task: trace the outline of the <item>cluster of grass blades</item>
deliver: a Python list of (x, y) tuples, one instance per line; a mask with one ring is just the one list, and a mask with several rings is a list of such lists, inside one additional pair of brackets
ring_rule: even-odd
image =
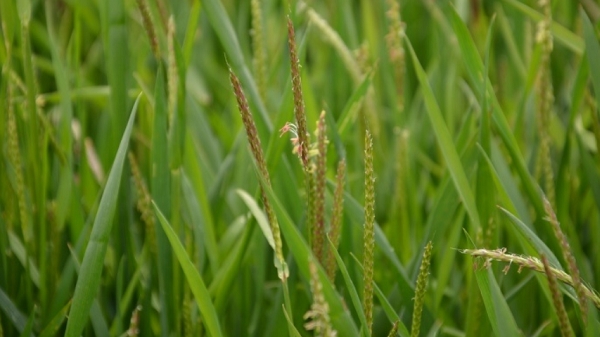
[(600, 206), (600, 5), (593, 1), (508, 0), (488, 1), (324, 0), (213, 0), (59, 1), (0, 1), (0, 149), (0, 336), (440, 336), (600, 336)]

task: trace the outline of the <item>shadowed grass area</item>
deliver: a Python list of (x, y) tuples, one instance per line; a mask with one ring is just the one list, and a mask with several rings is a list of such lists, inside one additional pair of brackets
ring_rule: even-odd
[(593, 1), (505, 0), (488, 1), (328, 0), (229, 0), (43, 1), (0, 1), (0, 150), (0, 336), (415, 336), (599, 336), (600, 278), (600, 21), (600, 5)]

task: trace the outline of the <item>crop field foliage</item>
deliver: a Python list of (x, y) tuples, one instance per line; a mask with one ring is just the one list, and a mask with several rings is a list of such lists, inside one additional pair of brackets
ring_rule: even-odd
[(599, 1), (465, 0), (173, 0), (20, 0), (0, 2), (0, 145), (0, 336), (456, 336), (600, 336), (600, 206), (600, 58)]

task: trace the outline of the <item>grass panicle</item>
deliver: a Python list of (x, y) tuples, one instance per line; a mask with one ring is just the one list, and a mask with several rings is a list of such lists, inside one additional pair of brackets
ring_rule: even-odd
[(388, 332), (388, 337), (396, 337), (398, 332), (399, 321), (395, 321), (391, 328), (389, 334)]
[(161, 57), (159, 45), (157, 36), (154, 22), (148, 4), (146, 0), (136, 0), (136, 3), (139, 9), (142, 18), (142, 22), (147, 35), (149, 40), (151, 49), (156, 59), (159, 61)]
[(174, 117), (176, 113), (179, 87), (179, 77), (177, 67), (177, 62), (175, 50), (175, 22), (173, 16), (171, 16), (168, 21), (167, 30), (167, 41), (168, 63), (167, 77), (168, 93), (168, 104), (169, 126), (173, 127)]
[(542, 253), (541, 259), (548, 282), (554, 307), (556, 311), (557, 316), (559, 320), (559, 326), (561, 333), (563, 337), (570, 337), (574, 336), (572, 328), (567, 315), (563, 300), (563, 296), (559, 289), (559, 286), (555, 276), (551, 271), (551, 268), (548, 261), (546, 257)]
[(365, 201), (364, 210), (365, 218), (363, 239), (364, 243), (363, 263), (364, 271), (363, 281), (364, 285), (363, 298), (363, 307), (367, 323), (367, 327), (365, 327), (370, 335), (372, 331), (373, 317), (373, 280), (374, 266), (375, 226), (375, 193), (374, 191), (375, 177), (373, 165), (373, 141), (370, 132), (366, 129), (365, 138), (365, 145), (364, 158), (365, 166)]
[[(255, 161), (264, 182), (270, 187), (271, 184), (266, 162), (261, 145), (257, 130), (245, 96), (238, 79), (231, 69), (229, 69), (231, 82), (245, 129), (250, 147)], [(279, 225), (273, 208), (261, 183), (261, 191), (263, 202), (273, 236), (275, 247), (275, 253), (276, 259), (280, 265), (278, 268), (279, 276), (284, 281), (287, 277), (284, 266), (285, 262)]]
[(555, 203), (555, 192), (550, 149), (551, 142), (550, 131), (550, 123), (552, 110), (554, 99), (550, 69), (550, 60), (553, 47), (553, 38), (550, 29), (552, 23), (551, 8), (550, 0), (540, 0), (539, 4), (544, 14), (544, 19), (538, 23), (536, 41), (539, 45), (541, 49), (541, 54), (540, 67), (537, 75), (536, 84), (537, 112), (537, 122), (539, 138), (539, 148), (538, 159), (536, 169), (536, 178), (543, 174), (544, 187), (545, 193), (553, 206)]
[[(406, 179), (408, 172), (408, 142), (409, 134), (408, 130), (395, 129), (396, 149), (397, 158), (394, 163), (394, 168), (396, 187), (394, 194), (394, 204), (393, 215), (396, 222), (394, 225), (399, 230), (394, 232), (399, 238), (407, 238), (411, 237), (408, 213), (407, 184)], [(399, 254), (403, 261), (407, 261), (410, 257), (411, 247), (409, 244), (400, 244), (400, 247), (398, 248)]]
[(304, 315), (304, 319), (309, 320), (305, 325), (306, 330), (312, 330), (315, 332), (315, 336), (330, 337), (336, 336), (336, 331), (332, 328), (329, 315), (329, 306), (324, 296), (321, 281), (320, 281), (315, 261), (309, 258), (310, 282), (310, 286), (313, 297), (313, 302), (309, 311)]
[(253, 53), (253, 65), (258, 88), (261, 98), (266, 101), (267, 71), (266, 55), (265, 52), (266, 44), (264, 39), (263, 26), (264, 25), (261, 5), (262, 5), (261, 0), (251, 0), (252, 31), (251, 29)]
[(157, 253), (155, 227), (155, 220), (154, 213), (152, 209), (152, 199), (150, 193), (141, 173), (140, 169), (134, 154), (129, 151), (128, 156), (132, 175), (137, 194), (137, 207), (145, 226), (147, 244), (149, 245), (150, 250), (153, 254)]
[(326, 169), (327, 143), (328, 143), (326, 131), (325, 110), (321, 114), (317, 123), (317, 149), (315, 171), (315, 218), (313, 230), (313, 234), (314, 238), (313, 247), (314, 252), (317, 259), (321, 264), (324, 264), (324, 260), (325, 224), (325, 200), (326, 178)]
[(429, 273), (429, 269), (433, 246), (431, 240), (426, 246), (423, 255), (416, 284), (412, 320), (411, 333), (411, 337), (418, 337), (420, 332), (421, 321), (424, 299), (427, 288)]
[(142, 309), (142, 307), (138, 305), (134, 309), (131, 315), (130, 323), (129, 327), (127, 331), (127, 336), (130, 337), (135, 337), (139, 336), (139, 319), (140, 312)]
[(560, 245), (564, 259), (567, 263), (567, 268), (572, 278), (574, 287), (578, 298), (580, 310), (581, 310), (583, 322), (586, 323), (587, 315), (587, 306), (585, 293), (583, 284), (582, 283), (579, 269), (567, 238), (561, 228), (555, 213), (548, 199), (544, 198), (543, 200), (545, 209), (547, 216), (545, 220), (551, 224), (554, 233)]
[[(460, 250), (461, 253), (477, 257), (482, 257), (484, 260), (483, 268), (489, 268), (492, 261), (498, 261), (508, 263), (503, 271), (506, 275), (513, 264), (518, 266), (518, 270), (520, 273), (524, 267), (542, 273), (546, 273), (542, 263), (538, 258), (530, 256), (523, 256), (507, 253), (505, 248), (500, 249), (493, 250), (483, 249), (468, 249)], [(575, 286), (572, 276), (561, 270), (554, 267), (550, 266), (550, 271), (556, 279), (574, 288)], [(598, 296), (597, 292), (582, 284), (581, 286), (582, 292), (587, 299), (593, 302), (596, 307), (600, 309), (600, 296)]]
[(8, 92), (7, 107), (7, 127), (8, 149), (8, 156), (14, 170), (15, 176), (16, 199), (17, 201), (19, 212), (19, 218), (22, 232), (26, 245), (30, 245), (32, 243), (33, 233), (29, 223), (29, 212), (27, 208), (25, 193), (26, 193), (26, 186), (21, 157), (21, 151), (19, 143), (19, 138), (16, 115), (14, 111), (13, 98), (13, 87), (9, 82), (7, 92)]
[[(336, 186), (334, 194), (333, 212), (330, 225), (329, 237), (336, 250), (339, 245), (343, 220), (343, 204), (346, 164), (345, 159), (341, 159), (338, 164), (336, 176)], [(337, 265), (334, 252), (328, 250), (326, 266), (328, 276), (333, 284), (335, 280)]]
[(389, 59), (393, 67), (394, 83), (396, 87), (396, 101), (398, 109), (401, 114), (404, 110), (404, 93), (405, 62), (404, 37), (405, 39), (405, 24), (401, 21), (399, 0), (387, 0), (387, 8), (386, 15), (389, 21), (389, 29), (387, 34), (385, 37), (387, 50)]
[(309, 146), (310, 144), (306, 118), (305, 107), (302, 88), (300, 66), (295, 36), (295, 32), (293, 24), (290, 18), (287, 18), (288, 40), (290, 54), (292, 87), (294, 99), (294, 113), (297, 125), (298, 149), (298, 153), (305, 171), (311, 171), (309, 160)]

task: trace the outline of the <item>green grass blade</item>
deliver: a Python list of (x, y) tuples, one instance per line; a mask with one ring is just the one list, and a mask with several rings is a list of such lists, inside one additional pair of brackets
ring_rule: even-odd
[(198, 271), (193, 264), (176, 234), (171, 227), (167, 220), (161, 212), (157, 205), (153, 203), (154, 209), (159, 221), (184, 272), (204, 320), (207, 329), (211, 336), (217, 337), (222, 336), (220, 325), (216, 311), (204, 282)]
[(259, 226), (271, 248), (275, 249), (275, 245), (272, 232), (266, 216), (260, 208), (254, 199), (246, 192), (242, 190), (236, 190), (236, 192), (244, 202), (256, 220)]
[[(543, 206), (538, 191), (538, 186), (532, 177), (528, 170), (513, 132), (506, 119), (503, 113), (489, 80), (486, 89), (491, 100), (492, 108), (492, 117), (495, 125), (513, 161), (513, 163), (520, 177), (531, 202), (539, 215), (545, 214)], [(480, 83), (482, 75), (484, 77), (484, 65), (477, 51), (477, 49), (467, 27), (455, 10), (451, 8), (450, 12), (452, 25), (459, 44), (465, 67), (473, 83)], [(473, 89), (480, 89), (480, 85), (475, 85)]]
[[(281, 231), (286, 243), (294, 257), (300, 271), (305, 280), (310, 280), (309, 264), (309, 260), (312, 255), (312, 251), (300, 233), (280, 201), (271, 188), (263, 183), (266, 192), (273, 206), (277, 213)], [(318, 274), (323, 287), (323, 293), (330, 307), (330, 316), (333, 326), (340, 336), (358, 336), (359, 332), (348, 311), (344, 306), (339, 295), (329, 280), (327, 275), (322, 267), (318, 264)]]
[(225, 49), (227, 53), (228, 60), (232, 68), (239, 78), (244, 88), (248, 93), (253, 103), (258, 110), (259, 119), (255, 120), (260, 133), (261, 127), (267, 131), (272, 131), (273, 127), (265, 106), (260, 96), (259, 90), (253, 77), (245, 62), (243, 53), (231, 22), (220, 0), (205, 0), (204, 4), (207, 16)]
[(600, 104), (600, 45), (593, 26), (585, 12), (581, 8), (581, 18), (583, 25), (586, 53), (590, 71), (591, 79), (593, 85), (597, 103)]
[[(557, 40), (559, 42), (579, 55), (583, 54), (584, 48), (583, 40), (578, 36), (566, 28), (555, 21), (552, 21), (550, 28), (552, 33)], [(522, 2), (515, 0), (504, 0), (504, 2), (517, 9), (537, 22), (543, 20), (543, 15)]]
[[(387, 298), (377, 284), (373, 282), (375, 294), (379, 300), (380, 304), (382, 308), (389, 320), (391, 324), (398, 321), (398, 333), (403, 337), (409, 337), (410, 333), (396, 312), (396, 311), (389, 302)], [(354, 259), (358, 266), (361, 274), (363, 270), (363, 267), (359, 259), (355, 255), (351, 253), (352, 258)]]
[(335, 257), (337, 264), (342, 275), (356, 312), (362, 325), (362, 330), (368, 333), (366, 316), (365, 315), (361, 300), (355, 286), (341, 257), (335, 246), (328, 237), (330, 249), (333, 253)]
[(512, 214), (507, 210), (501, 207), (499, 207), (502, 212), (506, 214), (514, 225), (517, 233), (525, 239), (535, 250), (539, 254), (544, 254), (548, 259), (550, 264), (554, 267), (558, 269), (563, 270), (557, 258), (554, 254), (540, 238), (526, 225), (522, 221)]
[(486, 268), (475, 272), (477, 281), (488, 316), (490, 322), (493, 330), (497, 336), (520, 336), (520, 333), (514, 318), (490, 268)]
[(117, 205), (117, 198), (123, 167), (140, 97), (138, 97), (132, 111), (114, 162), (97, 212), (88, 246), (85, 253), (69, 314), (65, 336), (70, 337), (76, 337), (80, 336), (86, 324), (92, 303), (97, 294), (101, 279), (102, 269), (110, 232), (112, 227), (112, 221)]
[(422, 67), (412, 46), (407, 38), (407, 45), (411, 55), (424, 98), (429, 118), (433, 126), (434, 132), (449, 170), (455, 186), (473, 225), (476, 230), (481, 227), (480, 220), (473, 194), (455, 146), (444, 120), (428, 80), (427, 75)]
[(342, 137), (349, 131), (349, 127), (356, 119), (361, 103), (367, 92), (370, 86), (375, 72), (373, 70), (364, 77), (361, 83), (354, 91), (346, 103), (342, 112), (338, 118), (337, 123), (337, 128), (338, 132)]
[(44, 329), (40, 334), (39, 337), (51, 337), (56, 335), (60, 327), (67, 318), (67, 312), (70, 307), (71, 302), (68, 302), (55, 316)]
[(27, 323), (24, 315), (20, 312), (18, 308), (9, 297), (1, 287), (0, 290), (0, 310), (2, 310), (11, 323), (16, 327), (19, 332), (23, 332)]

